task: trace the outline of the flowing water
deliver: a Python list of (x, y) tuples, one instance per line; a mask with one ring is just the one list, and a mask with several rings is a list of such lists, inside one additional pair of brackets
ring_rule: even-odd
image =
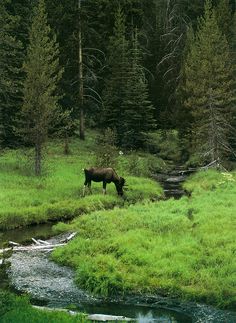
[[(207, 322), (218, 323), (236, 323), (236, 313), (227, 311), (222, 311), (212, 307), (201, 304), (180, 302), (166, 298), (156, 296), (150, 297), (128, 297), (122, 300), (114, 299), (106, 302), (102, 299), (96, 298), (77, 287), (74, 282), (74, 271), (67, 267), (61, 266), (50, 260), (50, 253), (34, 251), (28, 252), (14, 252), (10, 258), (10, 266), (4, 266), (0, 272), (0, 287), (10, 289), (17, 293), (28, 293), (32, 299), (32, 303), (43, 306), (64, 308), (74, 304), (78, 310), (92, 314), (96, 314), (119, 315), (134, 318), (139, 322), (178, 323), (203, 323)], [(9, 231), (7, 237), (10, 240), (14, 240), (21, 243), (25, 241), (23, 237), (29, 242), (29, 237), (33, 232), (35, 238), (43, 238), (41, 226), (38, 226), (39, 235), (36, 228), (29, 228), (18, 230)], [(54, 237), (47, 241), (57, 242), (63, 237)], [(0, 244), (6, 236), (5, 234), (0, 237)], [(48, 233), (51, 232), (50, 225), (47, 225)], [(42, 229), (46, 229), (45, 224)]]
[[(0, 266), (0, 288), (8, 289), (17, 293), (28, 293), (31, 297), (33, 304), (51, 307), (64, 308), (73, 305), (80, 311), (92, 314), (101, 314), (123, 316), (134, 318), (139, 322), (146, 323), (153, 322), (164, 323), (236, 323), (236, 312), (224, 311), (202, 304), (181, 302), (173, 299), (157, 296), (141, 297), (131, 296), (121, 300), (116, 299), (105, 301), (102, 299), (96, 298), (77, 287), (74, 282), (74, 271), (67, 267), (61, 266), (50, 260), (50, 253), (39, 251), (31, 251), (29, 252), (16, 252), (11, 255), (9, 265)], [(29, 243), (32, 237), (37, 238), (45, 239), (52, 235), (52, 224), (44, 224), (0, 233), (0, 246), (2, 247), (4, 242), (9, 240), (21, 243)], [(164, 177), (162, 181), (164, 188), (166, 197), (180, 198), (185, 193), (181, 187), (181, 183), (185, 180), (185, 175), (178, 174), (171, 174), (171, 176)], [(54, 237), (47, 241), (57, 242), (63, 237)]]
[(171, 198), (179, 199), (180, 198), (184, 195), (188, 195), (188, 192), (183, 189), (182, 185), (189, 175), (190, 175), (195, 171), (192, 169), (184, 169), (183, 170), (181, 166), (180, 167), (173, 170), (167, 174), (168, 173), (160, 173), (154, 174), (152, 175), (153, 179), (157, 180), (162, 186), (164, 190), (165, 197), (166, 199)]

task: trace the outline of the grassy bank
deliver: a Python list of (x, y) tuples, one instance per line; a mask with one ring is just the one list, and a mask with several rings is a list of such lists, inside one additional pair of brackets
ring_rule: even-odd
[(70, 146), (71, 154), (67, 156), (63, 154), (63, 144), (58, 141), (51, 142), (46, 149), (44, 171), (42, 176), (38, 178), (33, 175), (32, 166), (29, 162), (29, 158), (30, 150), (13, 150), (5, 151), (0, 157), (0, 230), (18, 227), (28, 225), (34, 223), (41, 223), (51, 220), (70, 219), (84, 213), (88, 213), (95, 210), (110, 209), (116, 206), (125, 206), (143, 199), (155, 199), (162, 194), (162, 190), (158, 184), (148, 179), (132, 176), (131, 168), (140, 175), (145, 175), (152, 164), (159, 165), (159, 160), (144, 154), (140, 157), (138, 154), (128, 155), (124, 154), (118, 158), (117, 165), (118, 174), (124, 176), (129, 185), (129, 189), (123, 198), (118, 198), (113, 184), (108, 185), (107, 189), (108, 193), (106, 197), (102, 195), (102, 183), (92, 183), (93, 195), (82, 198), (82, 191), (84, 180), (83, 168), (96, 165), (96, 133), (91, 132), (86, 141), (82, 141), (74, 139)]
[(236, 240), (236, 198), (236, 174), (221, 174), (212, 171), (197, 174), (186, 183), (186, 187), (192, 191), (192, 198), (185, 197), (178, 201), (173, 200), (163, 201), (156, 203), (137, 204), (124, 209), (116, 209), (109, 211), (99, 211), (88, 216), (77, 219), (69, 225), (58, 225), (58, 230), (78, 230), (78, 237), (66, 246), (58, 249), (53, 254), (53, 258), (58, 262), (72, 266), (76, 271), (76, 281), (82, 287), (94, 293), (106, 296), (119, 293), (144, 293), (159, 294), (181, 298), (187, 300), (203, 301), (224, 308), (233, 308), (236, 304), (236, 264), (235, 260)]
[(72, 316), (66, 313), (59, 311), (54, 311), (52, 312), (39, 310), (31, 307), (29, 300), (25, 297), (21, 297), (15, 296), (9, 293), (3, 292), (0, 291), (0, 323), (11, 323), (15, 322), (20, 323), (77, 323), (88, 323), (89, 321), (85, 319), (85, 317), (82, 313), (75, 316)]

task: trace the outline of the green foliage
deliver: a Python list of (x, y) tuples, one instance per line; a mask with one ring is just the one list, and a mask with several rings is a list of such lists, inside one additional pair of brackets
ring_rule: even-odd
[(117, 138), (116, 134), (111, 128), (107, 128), (103, 134), (98, 136), (97, 140), (96, 157), (96, 163), (95, 161), (96, 166), (103, 167), (116, 167), (116, 162), (118, 155), (118, 150), (116, 146)]
[(20, 72), (23, 56), (21, 51), (22, 49), (22, 43), (15, 36), (15, 29), (19, 21), (19, 17), (10, 14), (8, 8), (10, 0), (2, 0), (0, 4), (0, 23), (1, 27), (0, 34), (0, 106), (0, 144), (13, 146), (16, 139), (14, 132), (15, 121), (16, 115), (19, 110), (21, 104), (20, 95), (22, 90), (21, 81), (22, 76)]
[(59, 66), (59, 50), (55, 36), (52, 36), (52, 32), (47, 22), (47, 17), (44, 0), (40, 0), (38, 6), (36, 7), (35, 14), (30, 32), (29, 38), (30, 40), (26, 60), (24, 64), (24, 70), (26, 74), (26, 78), (24, 82), (24, 102), (21, 113), (21, 124), (19, 131), (26, 142), (35, 145), (35, 171), (36, 175), (41, 175), (41, 162), (42, 156), (41, 151), (43, 143), (46, 141), (48, 133), (52, 126), (56, 121), (59, 108), (58, 103), (59, 98), (57, 86), (62, 76), (62, 71)]
[(103, 94), (104, 105), (103, 118), (102, 122), (105, 127), (109, 126), (116, 131), (117, 135), (118, 144), (120, 144), (123, 136), (123, 113), (121, 104), (126, 84), (126, 76), (128, 65), (127, 67), (128, 62), (127, 58), (128, 52), (128, 41), (126, 40), (125, 21), (125, 17), (123, 12), (121, 8), (119, 8), (116, 13), (113, 31), (113, 36), (111, 36), (109, 40), (108, 51), (108, 61), (109, 75), (106, 81), (105, 88)]
[(236, 192), (235, 186), (236, 174), (227, 174), (210, 171), (197, 174), (185, 184), (187, 189), (194, 188), (193, 195), (190, 199), (185, 197), (177, 201), (173, 199), (156, 203), (136, 204), (124, 209), (116, 209), (104, 212), (100, 211), (75, 220), (67, 226), (67, 230), (78, 230), (78, 236), (66, 246), (53, 251), (53, 259), (61, 263), (72, 266), (76, 271), (76, 281), (81, 287), (103, 296), (130, 293), (139, 293), (158, 294), (190, 300), (201, 301), (223, 307), (233, 308), (235, 304), (236, 270), (234, 259), (235, 245), (235, 222), (236, 202), (234, 197)]
[(184, 187), (187, 191), (191, 191), (194, 195), (202, 193), (201, 194), (205, 191), (210, 191), (219, 190), (222, 188), (224, 191), (228, 186), (229, 190), (231, 190), (235, 184), (236, 180), (235, 175), (235, 173), (223, 172), (219, 172), (215, 170), (210, 170), (206, 171), (202, 171), (197, 173), (193, 175), (184, 183)]
[(164, 171), (164, 172), (168, 169), (168, 165), (165, 162), (165, 161), (158, 157), (154, 155), (137, 151), (130, 151), (129, 153), (122, 155), (119, 156), (118, 161), (118, 169), (126, 176), (130, 176), (130, 175), (134, 176), (143, 177), (151, 177), (152, 174), (160, 171)]
[(157, 154), (159, 157), (165, 160), (171, 160), (176, 162), (177, 164), (180, 160), (182, 151), (181, 142), (179, 138), (178, 132), (175, 130), (168, 130), (166, 131), (159, 131), (148, 133), (147, 138), (146, 136), (145, 148), (151, 153)]
[(123, 136), (121, 146), (124, 147), (133, 149), (143, 147), (145, 142), (147, 132), (155, 128), (154, 112), (154, 108), (149, 99), (148, 87), (143, 68), (141, 64), (141, 55), (142, 57), (140, 46), (138, 39), (138, 32), (136, 28), (133, 36), (132, 43), (129, 55), (129, 68), (126, 75), (126, 82), (124, 89), (124, 96), (121, 102), (124, 117), (123, 126)]
[[(147, 179), (131, 177), (128, 171), (128, 159), (125, 155), (121, 157), (124, 162), (122, 167), (118, 166), (116, 169), (119, 175), (124, 176), (129, 185), (129, 189), (125, 194), (124, 199), (118, 198), (115, 187), (112, 183), (108, 187), (108, 193), (106, 196), (102, 195), (102, 187), (101, 183), (92, 183), (92, 190), (93, 194), (82, 198), (82, 191), (84, 180), (84, 175), (83, 168), (95, 165), (96, 134), (91, 132), (86, 141), (81, 143), (76, 140), (71, 140), (71, 154), (67, 156), (63, 154), (60, 141), (56, 141), (50, 142), (47, 148), (47, 163), (45, 166), (48, 172), (39, 178), (30, 173), (29, 166), (27, 162), (27, 158), (21, 155), (21, 150), (10, 150), (5, 152), (0, 159), (0, 183), (1, 187), (0, 198), (0, 228), (5, 229), (28, 225), (32, 223), (42, 223), (50, 220), (69, 219), (85, 213), (89, 213), (98, 209), (108, 209), (117, 206), (122, 206), (127, 203), (133, 203), (139, 200), (151, 198), (156, 200), (162, 193), (159, 184)], [(144, 155), (143, 160), (150, 158)]]
[(190, 126), (190, 132), (192, 147), (191, 152), (198, 154), (202, 162), (213, 161), (217, 159), (224, 160), (230, 153), (229, 137), (232, 130), (232, 110), (235, 100), (235, 82), (232, 76), (232, 68), (230, 60), (229, 47), (225, 37), (218, 27), (215, 10), (213, 9), (209, 0), (205, 4), (205, 15), (198, 20), (198, 30), (192, 43), (184, 65), (184, 80), (183, 89), (185, 99), (184, 104), (191, 114), (192, 120)]
[(44, 311), (32, 308), (27, 297), (22, 297), (16, 296), (7, 292), (0, 291), (0, 321), (3, 323), (10, 323), (14, 322), (21, 323), (43, 323), (41, 322), (48, 323), (86, 323), (88, 322), (83, 314), (79, 314), (75, 316), (71, 316), (71, 315), (65, 312), (59, 311), (54, 311), (46, 310)]
[(218, 25), (221, 31), (226, 37), (228, 41), (229, 43), (230, 41), (231, 33), (232, 17), (232, 13), (231, 8), (229, 2), (229, 0), (219, 0), (218, 4), (216, 7), (216, 16)]

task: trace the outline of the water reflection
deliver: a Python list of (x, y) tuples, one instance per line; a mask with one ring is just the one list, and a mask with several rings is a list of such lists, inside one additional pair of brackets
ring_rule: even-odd
[(177, 323), (176, 319), (172, 317), (168, 317), (168, 318), (164, 316), (161, 316), (157, 318), (150, 310), (146, 315), (144, 315), (140, 313), (136, 316), (137, 322), (142, 323), (150, 323), (154, 322), (159, 323)]
[(191, 323), (192, 319), (186, 315), (176, 312), (159, 308), (160, 309), (153, 309), (149, 307), (145, 306), (132, 305), (111, 303), (104, 303), (102, 304), (98, 304), (94, 305), (90, 304), (84, 304), (80, 308), (81, 311), (92, 314), (103, 314), (110, 315), (123, 316), (134, 319), (137, 323), (153, 323), (151, 322), (160, 323)]
[(2, 248), (5, 242), (12, 241), (19, 243), (26, 243), (30, 241), (32, 237), (37, 238), (46, 239), (51, 236), (53, 235), (52, 228), (53, 223), (45, 223), (47, 224), (34, 225), (30, 225), (32, 226), (17, 229), (4, 231), (4, 232), (0, 231), (0, 248)]
[[(73, 304), (80, 310), (92, 314), (102, 314), (124, 316), (137, 319), (141, 323), (147, 323), (151, 322), (162, 323), (168, 322), (169, 323), (236, 323), (236, 314), (232, 312), (222, 311), (206, 305), (194, 304), (185, 303), (171, 306), (170, 301), (164, 310), (157, 304), (153, 304), (149, 306), (144, 306), (136, 305), (139, 299), (128, 301), (124, 304), (110, 303), (102, 303), (78, 288), (74, 282), (74, 273), (70, 268), (59, 266), (50, 260), (49, 255), (43, 252), (28, 252), (26, 253), (14, 253), (11, 258), (11, 265), (8, 270), (8, 278), (4, 267), (0, 273), (0, 282), (4, 283), (5, 287), (7, 288), (9, 278), (13, 287), (20, 292), (25, 292), (30, 294), (37, 302), (37, 303), (53, 307), (66, 307)], [(16, 236), (12, 236), (7, 239), (21, 242), (22, 234), (19, 230)], [(30, 240), (31, 236), (39, 237), (31, 231), (27, 231)], [(57, 241), (58, 237), (50, 240)], [(45, 226), (42, 230), (45, 232)], [(163, 305), (166, 299), (163, 299)]]

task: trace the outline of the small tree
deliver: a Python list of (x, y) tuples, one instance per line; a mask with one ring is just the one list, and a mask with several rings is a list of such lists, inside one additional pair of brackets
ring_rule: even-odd
[(196, 36), (191, 45), (184, 66), (184, 74), (183, 91), (185, 99), (184, 104), (186, 108), (190, 111), (192, 117), (191, 128), (192, 153), (197, 153), (203, 163), (205, 161), (212, 162), (215, 160), (222, 160), (230, 151), (229, 139), (232, 128), (231, 120), (232, 118), (232, 107), (235, 102), (235, 82), (232, 76), (232, 70), (229, 51), (229, 47), (225, 36), (223, 35), (218, 26), (215, 12), (211, 6), (211, 2), (207, 0), (205, 7), (205, 14), (198, 22), (198, 28)]
[(35, 151), (35, 174), (40, 176), (41, 172), (42, 147), (47, 138), (48, 132), (57, 118), (59, 110), (58, 102), (59, 98), (57, 91), (57, 85), (62, 75), (62, 70), (59, 66), (59, 61), (58, 57), (59, 53), (58, 45), (55, 37), (52, 33), (51, 29), (47, 23), (47, 17), (44, 0), (39, 0), (39, 3), (36, 9), (35, 14), (30, 32), (30, 42), (28, 47), (26, 60), (24, 64), (24, 70), (26, 74), (26, 78), (24, 84), (24, 101), (22, 109), (22, 124), (20, 131), (26, 141), (34, 145)]
[(98, 137), (97, 142), (97, 146), (98, 148), (96, 154), (96, 165), (102, 167), (115, 167), (116, 163), (116, 160), (118, 156), (118, 151), (116, 145), (116, 139), (117, 141), (116, 133), (112, 130), (113, 129), (107, 128), (103, 134)]
[(129, 63), (129, 69), (126, 76), (127, 82), (124, 91), (124, 95), (122, 103), (122, 108), (124, 117), (123, 126), (123, 131), (122, 146), (125, 147), (134, 149), (142, 147), (146, 139), (145, 135), (148, 131), (152, 130), (155, 126), (154, 113), (153, 114), (154, 108), (152, 104), (149, 99), (148, 88), (143, 68), (141, 64), (141, 51), (139, 47), (137, 29), (133, 37), (132, 46), (130, 53)]

